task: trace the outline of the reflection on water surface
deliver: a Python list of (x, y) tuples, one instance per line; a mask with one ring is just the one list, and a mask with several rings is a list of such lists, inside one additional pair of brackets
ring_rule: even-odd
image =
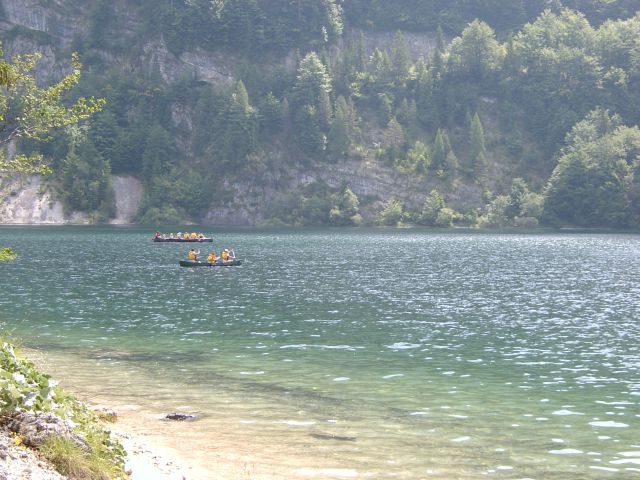
[[(181, 244), (151, 244), (148, 231), (117, 228), (1, 228), (0, 241), (20, 251), (20, 261), (3, 266), (0, 320), (27, 346), (41, 349), (51, 372), (90, 399), (112, 403), (131, 413), (130, 424), (163, 436), (186, 457), (209, 465), (225, 478), (471, 478), (488, 475), (498, 478), (632, 478), (640, 473), (640, 442), (636, 437), (640, 414), (639, 294), (640, 236), (599, 234), (511, 235), (382, 230), (247, 231), (214, 231), (214, 248), (231, 247), (246, 261), (242, 267), (223, 269), (180, 269), (176, 262), (187, 253)], [(187, 425), (159, 421), (164, 413), (178, 410), (198, 413), (200, 419)]]

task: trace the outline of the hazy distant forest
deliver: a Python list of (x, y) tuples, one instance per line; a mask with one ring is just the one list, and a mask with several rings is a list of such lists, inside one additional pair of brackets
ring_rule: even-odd
[[(344, 162), (372, 162), (393, 174), (419, 179), (425, 190), (410, 193), (416, 200), (359, 197), (347, 183), (338, 189), (318, 183), (295, 191), (280, 191), (265, 212), (266, 224), (308, 225), (413, 224), (434, 226), (533, 227), (540, 225), (627, 228), (640, 227), (640, 20), (637, 0), (142, 0), (127, 2), (138, 20), (130, 36), (118, 35), (119, 14), (110, 0), (100, 0), (85, 8), (88, 28), (77, 35), (69, 51), (78, 51), (84, 67), (83, 78), (75, 94), (105, 97), (107, 104), (86, 129), (63, 130), (45, 145), (23, 144), (23, 150), (38, 149), (52, 159), (57, 186), (68, 210), (97, 211), (104, 220), (115, 212), (110, 175), (134, 175), (144, 183), (145, 192), (138, 220), (147, 223), (199, 220), (207, 209), (234, 201), (227, 184), (248, 179), (256, 186), (274, 170), (332, 169)], [(133, 76), (111, 67), (111, 58), (134, 58), (147, 40), (160, 38), (176, 57), (188, 51), (216, 52), (233, 60), (237, 74), (233, 85), (214, 86), (189, 76), (168, 84), (158, 72)], [(418, 34), (431, 35), (434, 47), (422, 56), (413, 55), (407, 39)], [(367, 49), (366, 38), (387, 33), (389, 41), (385, 48)], [(174, 119), (179, 113), (190, 117), (190, 129), (177, 128)], [(374, 220), (362, 219), (361, 210), (378, 204)], [(475, 189), (480, 195), (467, 200), (460, 192)]]

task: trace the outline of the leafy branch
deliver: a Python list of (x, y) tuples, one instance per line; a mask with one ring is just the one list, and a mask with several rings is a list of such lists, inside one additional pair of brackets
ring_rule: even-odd
[(50, 130), (75, 124), (88, 119), (96, 112), (102, 109), (106, 101), (102, 99), (80, 97), (71, 103), (66, 102), (64, 97), (80, 80), (82, 66), (76, 53), (71, 56), (72, 71), (55, 84), (45, 88), (38, 87), (33, 72), (41, 58), (41, 53), (15, 55), (10, 62), (0, 61), (0, 149), (0, 173), (50, 173), (49, 169), (41, 155), (7, 157), (4, 150), (9, 143), (19, 138), (41, 141), (48, 141)]

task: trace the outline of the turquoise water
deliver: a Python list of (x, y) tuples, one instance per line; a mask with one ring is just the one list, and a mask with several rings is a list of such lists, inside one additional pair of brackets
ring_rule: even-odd
[(0, 244), (14, 247), (21, 254), (17, 262), (0, 265), (0, 327), (26, 346), (42, 350), (55, 361), (63, 380), (103, 398), (138, 404), (156, 413), (178, 409), (196, 412), (201, 420), (188, 424), (192, 434), (188, 454), (215, 467), (223, 453), (236, 452), (245, 469), (237, 478), (561, 478), (565, 479), (640, 478), (640, 284), (640, 236), (608, 234), (529, 234), (437, 233), (412, 230), (206, 230), (215, 237), (214, 248), (233, 247), (245, 265), (231, 268), (189, 269), (177, 267), (189, 246), (150, 243), (151, 230), (128, 228), (48, 227), (1, 227)]

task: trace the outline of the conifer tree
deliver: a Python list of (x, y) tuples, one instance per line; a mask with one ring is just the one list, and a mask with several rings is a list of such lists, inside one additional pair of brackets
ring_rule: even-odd
[(111, 183), (111, 170), (108, 160), (104, 159), (90, 139), (84, 138), (77, 147), (73, 146), (63, 162), (61, 173), (62, 183), (61, 196), (66, 209), (88, 212), (99, 211), (105, 219), (115, 215), (115, 207), (114, 196)]
[(257, 145), (257, 117), (256, 110), (250, 105), (248, 93), (241, 79), (236, 85), (230, 96), (227, 110), (224, 115), (225, 121), (225, 129), (223, 137), (223, 153), (225, 161), (236, 168), (242, 168), (246, 165), (248, 156), (256, 151)]
[(433, 159), (432, 166), (436, 171), (440, 170), (444, 170), (447, 151), (445, 143), (444, 133), (442, 129), (438, 129), (437, 131), (433, 149)]
[(439, 76), (443, 73), (444, 61), (443, 56), (445, 52), (444, 35), (440, 23), (437, 28), (436, 37), (436, 43), (432, 58), (432, 64), (435, 76)]
[(260, 129), (266, 133), (271, 135), (281, 131), (283, 127), (283, 104), (270, 90), (262, 100), (259, 110), (260, 125)]
[(90, 129), (90, 137), (98, 152), (106, 159), (110, 162), (115, 173), (127, 172), (126, 160), (122, 158), (120, 151), (121, 128), (118, 125), (116, 117), (112, 111), (108, 110), (104, 110), (97, 115)]
[(389, 161), (393, 163), (395, 159), (399, 158), (401, 156), (406, 145), (406, 137), (403, 129), (394, 116), (389, 122), (384, 133), (384, 143)]
[(429, 194), (426, 198), (419, 217), (419, 223), (430, 226), (436, 226), (438, 215), (442, 209), (446, 206), (443, 198), (435, 188)]
[(316, 155), (325, 149), (326, 143), (326, 136), (331, 124), (332, 109), (330, 95), (332, 91), (331, 78), (325, 66), (315, 52), (311, 52), (302, 59), (298, 68), (296, 81), (293, 90), (291, 106), (294, 117), (294, 126), (300, 147), (309, 154)]
[(338, 158), (346, 155), (349, 149), (350, 144), (348, 120), (348, 106), (344, 97), (340, 96), (336, 101), (335, 113), (328, 136), (328, 149), (331, 156), (334, 161)]
[(145, 147), (142, 157), (142, 171), (144, 182), (152, 181), (153, 177), (163, 175), (167, 173), (176, 160), (175, 155), (175, 147), (172, 136), (160, 124), (155, 124), (150, 129), (146, 140)]
[(396, 87), (400, 87), (404, 85), (405, 80), (406, 80), (412, 63), (410, 49), (404, 36), (401, 32), (397, 32), (394, 37), (392, 48), (392, 63), (394, 72), (395, 80), (397, 83)]
[(484, 129), (480, 120), (478, 113), (476, 112), (471, 122), (470, 129), (470, 158), (472, 171), (476, 179), (482, 181), (485, 179), (487, 172), (486, 153)]

